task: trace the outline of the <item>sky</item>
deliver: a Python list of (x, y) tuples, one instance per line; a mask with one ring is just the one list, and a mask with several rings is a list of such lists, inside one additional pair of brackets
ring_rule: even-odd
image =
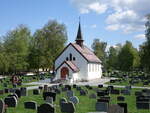
[(79, 20), (79, 15), (81, 19), (81, 25), (83, 37), (85, 41), (83, 42), (89, 47), (91, 47), (93, 40), (96, 38), (101, 39), (99, 40), (107, 42), (108, 46), (114, 46), (119, 43), (124, 44), (126, 40), (131, 41), (136, 48), (145, 41), (145, 28), (146, 16), (150, 11), (150, 0), (0, 0), (0, 36), (3, 36), (9, 31), (16, 28), (18, 25), (23, 24), (29, 27), (33, 34), (36, 30), (41, 28), (50, 20), (56, 20), (60, 23), (66, 24), (68, 39), (68, 43), (74, 42), (77, 32)]

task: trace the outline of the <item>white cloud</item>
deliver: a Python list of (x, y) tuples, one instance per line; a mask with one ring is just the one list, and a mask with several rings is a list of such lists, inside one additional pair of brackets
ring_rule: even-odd
[(97, 26), (98, 25), (95, 24), (91, 25), (91, 28), (96, 28)]
[(71, 0), (74, 5), (75, 3), (75, 6), (80, 10), (78, 11), (82, 14), (86, 14), (92, 12), (90, 11), (100, 14), (105, 13), (107, 9), (107, 5), (100, 2), (102, 1), (99, 0)]
[(107, 23), (106, 29), (109, 30), (115, 31), (116, 30), (121, 30), (125, 33), (130, 33), (138, 31), (144, 31), (145, 29), (145, 24), (146, 20), (145, 18), (146, 14), (150, 13), (150, 0), (71, 0), (74, 5), (79, 9), (80, 13), (86, 13), (95, 12), (98, 14), (102, 14), (106, 13), (106, 11), (110, 12), (106, 14), (106, 25)]
[(115, 25), (108, 25), (106, 28), (107, 30), (114, 31), (118, 30), (120, 27), (118, 24), (113, 24)]
[(145, 35), (143, 34), (139, 34), (134, 37), (136, 39), (146, 39)]
[(100, 14), (105, 12), (107, 9), (107, 8), (106, 4), (100, 4), (99, 2), (95, 2), (91, 4), (90, 3), (88, 7), (89, 9), (90, 10), (95, 11), (95, 12)]

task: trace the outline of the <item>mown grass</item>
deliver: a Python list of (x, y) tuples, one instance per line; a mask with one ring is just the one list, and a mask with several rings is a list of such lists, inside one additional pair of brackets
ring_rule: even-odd
[[(40, 95), (34, 95), (32, 94), (32, 90), (31, 90), (29, 91), (28, 92), (28, 96), (24, 97), (22, 96), (19, 100), (18, 104), (16, 108), (8, 108), (7, 113), (37, 113), (37, 111), (35, 110), (24, 109), (24, 102), (27, 101), (36, 101), (38, 105), (39, 107), (39, 105), (44, 103), (44, 101), (42, 95), (42, 91)], [(75, 106), (76, 108), (76, 112), (74, 113), (85, 113), (92, 112), (96, 111), (95, 108), (96, 99), (89, 99), (89, 96), (80, 96), (79, 92), (74, 89), (73, 89), (75, 93), (75, 94), (79, 99), (80, 103)], [(128, 106), (128, 113), (150, 113), (150, 110), (138, 110), (136, 109), (136, 105), (134, 93), (135, 91), (139, 91), (139, 89), (132, 89), (132, 91), (131, 96), (125, 96), (126, 98), (125, 102), (127, 102)], [(56, 111), (56, 113), (61, 113), (59, 103), (59, 99), (63, 97), (66, 97), (66, 93), (65, 92), (61, 92), (63, 93), (57, 95), (56, 102), (54, 102), (55, 107)], [(110, 104), (117, 104), (117, 96), (119, 95), (111, 95), (110, 94), (111, 98)], [(2, 95), (0, 95), (0, 98), (4, 98), (3, 99), (9, 94)], [(95, 91), (91, 90), (89, 90), (89, 94), (88, 95), (92, 93), (95, 93)]]

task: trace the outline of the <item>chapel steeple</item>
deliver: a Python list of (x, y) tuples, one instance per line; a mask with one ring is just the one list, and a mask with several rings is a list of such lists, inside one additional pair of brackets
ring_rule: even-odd
[(80, 20), (79, 21), (79, 25), (77, 34), (76, 38), (75, 42), (76, 40), (76, 44), (77, 44), (81, 47), (83, 47), (83, 40), (84, 42), (82, 35), (81, 29)]

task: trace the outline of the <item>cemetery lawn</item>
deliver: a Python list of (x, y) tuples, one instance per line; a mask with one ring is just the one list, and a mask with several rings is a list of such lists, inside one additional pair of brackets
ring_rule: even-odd
[[(20, 98), (18, 104), (16, 108), (9, 108), (7, 109), (7, 113), (37, 113), (37, 111), (35, 110), (24, 109), (24, 102), (29, 101), (36, 101), (38, 105), (39, 107), (39, 105), (44, 103), (44, 101), (42, 95), (42, 91), (40, 95), (34, 95), (32, 94), (32, 90), (29, 90), (28, 92), (28, 96), (25, 97), (23, 96)], [(78, 97), (80, 102), (78, 103), (80, 104), (75, 105), (76, 109), (76, 112), (74, 113), (84, 113), (93, 112), (95, 111), (95, 107), (96, 99), (89, 99), (89, 96), (80, 96), (79, 92), (74, 89), (72, 90), (75, 92), (75, 96), (77, 96)], [(139, 91), (139, 89), (132, 89), (132, 91), (131, 96), (125, 96), (126, 98), (125, 97), (125, 102), (127, 102), (128, 106), (128, 113), (150, 113), (150, 111), (148, 110), (138, 110), (136, 109), (136, 105), (134, 93), (135, 91)], [(66, 97), (66, 93), (65, 92), (61, 92), (63, 93), (57, 95), (56, 101), (55, 104), (54, 102), (55, 106), (56, 113), (61, 113), (59, 105), (59, 99), (63, 97)], [(116, 104), (117, 102), (117, 98), (115, 98), (119, 95), (109, 95), (111, 96), (111, 99), (110, 103), (112, 104)], [(0, 98), (4, 98), (3, 99), (9, 94), (2, 95), (0, 95)], [(93, 90), (89, 90), (89, 94), (88, 95), (92, 93), (94, 93), (94, 91)], [(85, 88), (84, 86), (83, 90)]]

